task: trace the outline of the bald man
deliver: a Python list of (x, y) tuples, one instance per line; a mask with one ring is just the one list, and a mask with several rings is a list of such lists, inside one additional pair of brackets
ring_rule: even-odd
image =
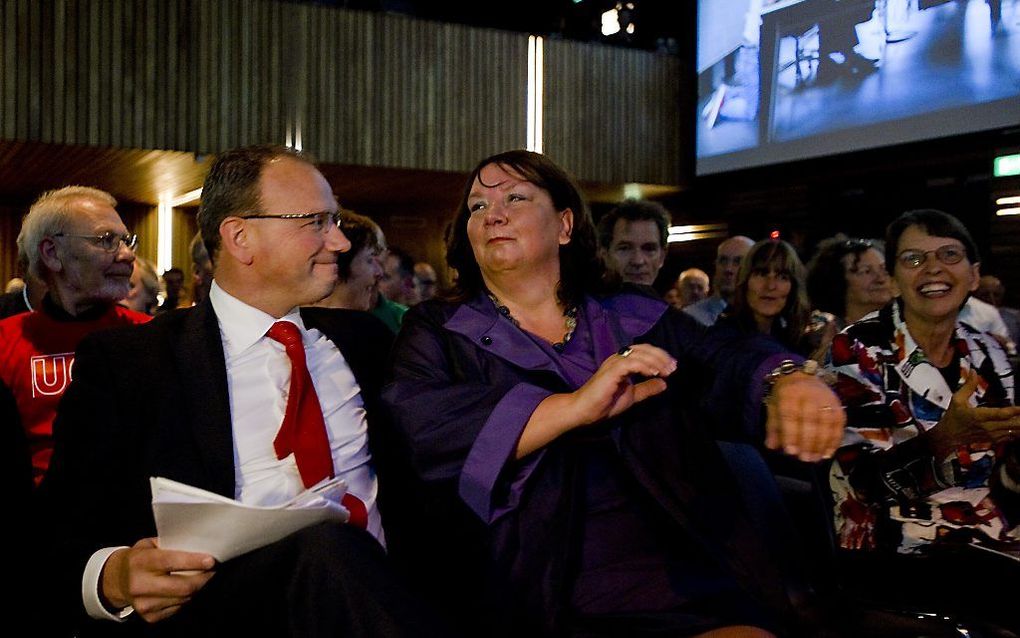
[(713, 280), (714, 293), (710, 297), (686, 307), (682, 310), (704, 325), (712, 325), (731, 302), (736, 288), (737, 274), (739, 270), (741, 261), (754, 243), (752, 239), (739, 235), (727, 239), (720, 243), (717, 250)]

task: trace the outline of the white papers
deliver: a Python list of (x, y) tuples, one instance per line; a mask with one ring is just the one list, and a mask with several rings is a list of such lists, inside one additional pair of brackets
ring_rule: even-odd
[(325, 480), (284, 503), (268, 507), (246, 505), (220, 495), (161, 477), (150, 477), (154, 515), (161, 548), (208, 553), (222, 562), (269, 544), (305, 527), (325, 521), (347, 522), (350, 512), (339, 503), (347, 489), (346, 483), (339, 478)]

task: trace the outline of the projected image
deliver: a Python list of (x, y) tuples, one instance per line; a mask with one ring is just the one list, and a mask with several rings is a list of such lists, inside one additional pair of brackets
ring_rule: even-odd
[(1014, 125), (1020, 122), (1020, 0), (699, 0), (697, 145), (698, 173), (702, 174)]

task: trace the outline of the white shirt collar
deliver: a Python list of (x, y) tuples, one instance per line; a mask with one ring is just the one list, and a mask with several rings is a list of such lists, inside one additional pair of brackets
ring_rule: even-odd
[(217, 317), (224, 344), (225, 354), (228, 358), (244, 351), (262, 339), (274, 323), (281, 320), (292, 322), (302, 330), (303, 339), (308, 339), (304, 324), (297, 307), (293, 308), (284, 316), (278, 319), (234, 297), (222, 289), (214, 279), (209, 293), (210, 301)]

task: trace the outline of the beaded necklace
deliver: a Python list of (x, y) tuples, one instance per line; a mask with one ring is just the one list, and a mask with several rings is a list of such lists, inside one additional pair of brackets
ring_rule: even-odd
[[(557, 352), (562, 353), (567, 344), (573, 337), (577, 324), (578, 306), (574, 305), (567, 308), (564, 312), (564, 320), (566, 331), (563, 338), (560, 342), (554, 343), (551, 345)], [(510, 321), (515, 326), (520, 329), (520, 324), (512, 315), (510, 309), (499, 301), (491, 292), (486, 292), (489, 298), (496, 308), (499, 313)]]

